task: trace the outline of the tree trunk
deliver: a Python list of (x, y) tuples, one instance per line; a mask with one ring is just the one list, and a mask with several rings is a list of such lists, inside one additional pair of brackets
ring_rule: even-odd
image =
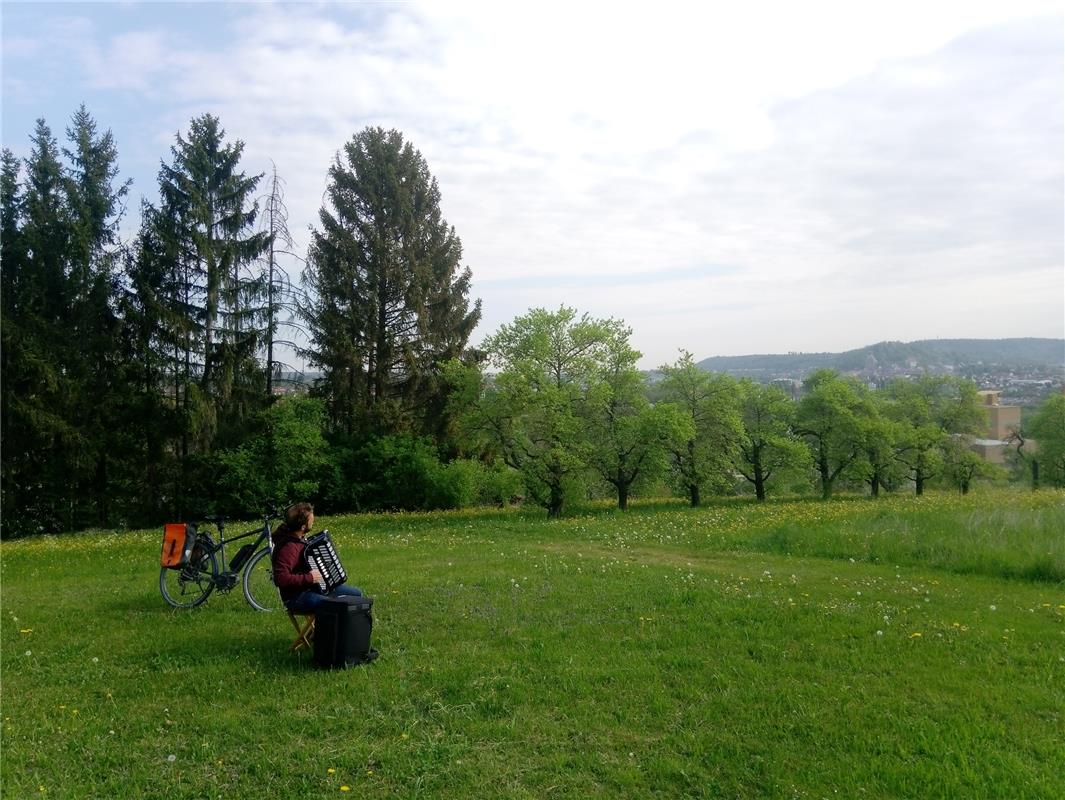
[(561, 485), (555, 484), (551, 486), (550, 497), (548, 508), (548, 519), (556, 519), (561, 517), (563, 505), (563, 494)]
[(917, 496), (921, 496), (923, 493), (925, 478), (923, 471), (918, 471), (915, 476), (915, 492)]
[(108, 527), (109, 515), (109, 499), (107, 471), (107, 460), (106, 453), (101, 453), (97, 459), (96, 472), (94, 482), (94, 490), (97, 500), (98, 524), (104, 528)]
[(880, 481), (878, 471), (875, 471), (870, 480), (871, 491), (871, 495), (874, 499), (879, 497)]
[(761, 446), (754, 446), (752, 463), (757, 502), (765, 502), (765, 479), (761, 461)]
[(618, 488), (618, 506), (620, 510), (625, 511), (628, 507), (628, 494), (629, 486), (625, 483), (619, 483)]
[(700, 486), (696, 483), (689, 484), (690, 502), (691, 507), (698, 507), (700, 504)]
[(832, 493), (832, 481), (831, 474), (827, 458), (822, 449), (818, 461), (818, 467), (821, 481), (822, 499), (826, 500), (830, 498)]

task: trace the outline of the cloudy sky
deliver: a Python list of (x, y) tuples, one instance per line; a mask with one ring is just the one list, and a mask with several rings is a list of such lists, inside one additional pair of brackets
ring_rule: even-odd
[(191, 117), (208, 111), (220, 116), (229, 137), (245, 141), (245, 171), (269, 171), (271, 158), (286, 183), (293, 232), (302, 251), (321, 204), (328, 166), (343, 143), (368, 124), (398, 128), (421, 151), (440, 184), (444, 215), (457, 229), (485, 311), (475, 342), (530, 307), (563, 305), (627, 321), (646, 368), (670, 361), (685, 347), (698, 357), (767, 352), (843, 350), (891, 338), (1065, 336), (1065, 202), (1063, 80), (1065, 13), (1060, 2), (957, 2), (531, 3), (430, 3), (2, 3), (2, 144), (25, 156), (34, 119), (43, 116), (60, 135), (80, 102), (117, 138), (122, 174), (135, 180), (127, 228), (132, 233), (139, 196), (155, 200), (158, 165)]

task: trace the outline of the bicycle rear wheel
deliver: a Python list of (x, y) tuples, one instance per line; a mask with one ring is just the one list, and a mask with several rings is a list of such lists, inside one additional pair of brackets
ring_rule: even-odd
[(271, 612), (281, 608), (280, 596), (273, 579), (271, 553), (269, 547), (265, 547), (252, 557), (244, 570), (243, 577), (243, 590), (246, 600), (254, 609), (264, 612)]
[(200, 536), (197, 540), (189, 564), (180, 569), (161, 568), (159, 583), (160, 591), (165, 601), (172, 606), (179, 608), (190, 608), (203, 604), (215, 586), (215, 579), (218, 574), (218, 565), (216, 555), (213, 551), (213, 543), (209, 538)]

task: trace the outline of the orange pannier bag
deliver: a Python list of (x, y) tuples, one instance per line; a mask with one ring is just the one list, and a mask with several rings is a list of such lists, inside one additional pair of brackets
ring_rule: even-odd
[(182, 523), (169, 523), (164, 525), (164, 533), (161, 556), (161, 566), (176, 569), (184, 567), (188, 563), (196, 538), (196, 531), (195, 526)]

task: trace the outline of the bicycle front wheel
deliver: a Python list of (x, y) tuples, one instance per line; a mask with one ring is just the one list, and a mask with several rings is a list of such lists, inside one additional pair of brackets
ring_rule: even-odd
[(253, 556), (246, 566), (243, 573), (243, 592), (248, 603), (255, 609), (262, 612), (271, 612), (281, 608), (280, 595), (274, 582), (271, 555), (269, 547), (265, 547)]
[(213, 543), (208, 539), (197, 540), (189, 564), (180, 569), (162, 568), (160, 573), (159, 586), (164, 600), (172, 606), (179, 608), (191, 608), (202, 604), (213, 590), (218, 572), (217, 555), (212, 551)]

